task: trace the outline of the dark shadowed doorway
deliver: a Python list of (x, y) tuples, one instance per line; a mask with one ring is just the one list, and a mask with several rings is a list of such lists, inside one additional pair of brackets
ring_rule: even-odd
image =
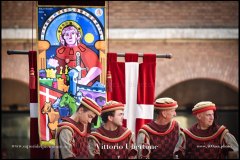
[(238, 93), (238, 89), (231, 86), (225, 83), (216, 80), (208, 79), (191, 79), (193, 80), (188, 80), (177, 84), (169, 88), (159, 95), (157, 96), (158, 98), (163, 97), (170, 97), (177, 101), (179, 105), (177, 111), (177, 115), (176, 119), (179, 120), (183, 127), (189, 127), (195, 123), (195, 117), (191, 113), (193, 106), (197, 103), (201, 101), (211, 101), (216, 104), (217, 108), (217, 114), (216, 121), (220, 124), (225, 125), (229, 130), (236, 138), (238, 140), (239, 130), (238, 125), (239, 127), (239, 106)]

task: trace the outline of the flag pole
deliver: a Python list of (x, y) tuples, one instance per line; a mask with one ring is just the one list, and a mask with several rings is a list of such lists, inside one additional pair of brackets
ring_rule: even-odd
[(16, 55), (20, 54), (27, 55), (29, 54), (29, 51), (21, 50), (7, 50), (7, 54), (9, 55), (18, 54)]
[[(30, 51), (18, 50), (9, 50), (8, 49), (7, 54), (11, 55), (12, 54), (28, 54), (29, 52)], [(166, 58), (171, 59), (172, 58), (172, 54), (171, 53), (168, 53), (164, 54), (156, 54), (156, 58)], [(117, 56), (120, 57), (125, 57), (125, 53), (117, 53)], [(140, 57), (143, 57), (144, 54), (142, 53), (138, 53), (139, 58)]]

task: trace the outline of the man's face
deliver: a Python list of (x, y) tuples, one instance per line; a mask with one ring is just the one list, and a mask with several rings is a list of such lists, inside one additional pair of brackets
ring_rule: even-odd
[(172, 119), (172, 118), (176, 116), (176, 109), (169, 109), (164, 111), (163, 111), (165, 115), (166, 120), (170, 122)]
[(68, 45), (77, 45), (77, 34), (75, 30), (73, 29), (69, 29), (71, 30), (67, 30), (64, 34), (63, 37), (67, 44)]
[(80, 119), (81, 123), (86, 124), (91, 123), (92, 119), (97, 115), (93, 112), (94, 111), (88, 110), (85, 112), (82, 110), (81, 110), (79, 115), (81, 116)]
[(115, 124), (117, 126), (122, 126), (123, 124), (124, 113), (123, 110), (116, 110), (114, 115), (112, 119), (113, 124)]
[(197, 117), (200, 123), (206, 127), (210, 127), (213, 123), (214, 119), (214, 111), (213, 110), (210, 110), (197, 114)]

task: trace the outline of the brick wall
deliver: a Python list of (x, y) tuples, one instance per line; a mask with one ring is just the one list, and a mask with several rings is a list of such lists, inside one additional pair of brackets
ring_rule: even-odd
[(180, 27), (194, 27), (198, 28), (205, 27), (213, 27), (211, 28), (220, 27), (234, 27), (238, 26), (237, 18), (238, 20), (238, 2), (212, 2), (200, 1), (196, 2), (162, 1), (161, 2), (157, 1), (143, 2), (145, 1), (132, 1), (130, 2), (110, 2), (110, 27), (119, 28), (152, 28), (171, 27), (175, 28)]
[[(190, 1), (186, 2), (180, 1), (128, 1), (130, 2), (122, 1), (110, 1), (109, 4), (109, 22), (110, 28), (179, 28), (221, 28), (227, 27), (229, 28), (238, 27), (238, 9), (239, 3), (236, 1)], [(11, 1), (2, 2), (2, 28), (32, 28), (32, 6), (33, 2), (29, 1), (19, 1), (15, 2)], [(36, 14), (34, 9), (34, 26), (36, 26)], [(34, 3), (35, 8), (37, 3)], [(105, 4), (108, 6), (108, 3)]]
[[(36, 5), (37, 4), (31, 1), (3, 1), (5, 2), (1, 2), (2, 22), (2, 28), (32, 28), (32, 20), (34, 21), (34, 27), (36, 27), (36, 13), (36, 9), (34, 6), (34, 13), (32, 9), (33, 4), (35, 7)], [(33, 16), (34, 14), (34, 19), (32, 19), (32, 14)]]
[[(109, 40), (109, 51), (114, 52), (143, 52), (166, 53), (173, 53), (173, 59), (158, 59), (157, 70), (156, 96), (165, 90), (173, 85), (186, 80), (196, 78), (209, 78), (222, 81), (238, 89), (238, 40)], [(149, 1), (151, 2), (137, 1), (124, 2), (118, 1), (109, 2), (110, 10), (110, 28), (154, 28), (171, 27), (176, 28), (180, 27), (185, 28), (238, 28), (238, 2), (234, 1), (205, 1), (189, 2), (167, 1)], [(9, 56), (5, 53), (8, 49), (19, 50), (32, 50), (32, 40), (2, 40), (2, 78), (18, 79), (28, 84), (28, 56), (16, 55)], [(2, 28), (32, 28), (32, 2), (28, 1), (19, 1), (17, 2), (9, 1), (2, 2)], [(36, 16), (34, 11), (34, 28), (35, 26)], [(16, 63), (19, 66), (16, 68)], [(34, 45), (34, 50), (36, 49)]]

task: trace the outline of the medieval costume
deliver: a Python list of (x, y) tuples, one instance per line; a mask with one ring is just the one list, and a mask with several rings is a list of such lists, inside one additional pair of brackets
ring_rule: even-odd
[(63, 122), (58, 125), (58, 127), (56, 137), (56, 144), (57, 150), (55, 150), (55, 158), (57, 159), (76, 158), (88, 158), (88, 148), (87, 136), (90, 132), (90, 130), (86, 131), (88, 132), (83, 132), (83, 127), (84, 127), (82, 123), (78, 123), (68, 117), (62, 118)]
[[(164, 125), (158, 124), (156, 122), (157, 118), (155, 121), (151, 121), (151, 122), (145, 125), (139, 130), (138, 135), (137, 143), (139, 147), (138, 158), (143, 159), (173, 159), (174, 157), (173, 153), (176, 145), (178, 142), (180, 134), (182, 134), (178, 122), (174, 120), (170, 119), (165, 122), (168, 124), (162, 124)], [(154, 104), (154, 108), (155, 110), (168, 111), (172, 111), (172, 110), (177, 108), (178, 107), (177, 102), (170, 98), (166, 97), (165, 98), (161, 98), (156, 100)], [(158, 116), (164, 116), (162, 115), (158, 115), (161, 113), (157, 112)]]
[[(182, 134), (178, 143), (174, 154), (178, 156), (179, 158), (194, 159), (216, 159), (237, 158), (238, 156), (238, 144), (235, 138), (232, 134), (229, 133), (228, 128), (227, 130), (225, 126), (221, 126), (217, 125), (213, 120), (213, 124), (206, 129), (201, 129), (198, 122), (188, 129), (182, 129), (183, 133), (184, 132), (183, 136)], [(203, 101), (205, 102), (201, 102), (194, 106), (192, 110), (194, 115), (199, 114), (197, 113), (205, 112), (209, 110), (214, 110), (215, 112), (216, 108), (215, 104), (209, 101)], [(230, 152), (231, 152), (233, 157), (228, 157)]]
[[(60, 123), (59, 122), (55, 139), (56, 140), (55, 149), (55, 158), (58, 159), (75, 158), (79, 158), (84, 159), (89, 158), (88, 145), (88, 140), (87, 138), (91, 130), (91, 126), (88, 124), (86, 128), (84, 130), (84, 124), (75, 121), (71, 118), (67, 117), (62, 118), (63, 122)], [(83, 97), (81, 103), (84, 107), (90, 110), (96, 114), (96, 115), (100, 115), (101, 109), (92, 99), (85, 97)], [(76, 116), (82, 116), (78, 113), (73, 113), (78, 115)]]
[[(124, 127), (115, 124), (107, 120), (106, 119), (106, 124), (112, 124), (117, 128), (114, 130), (109, 130), (102, 126), (95, 131), (90, 133), (89, 140), (89, 147), (90, 157), (96, 159), (130, 159), (137, 158), (137, 149), (135, 149), (135, 137), (133, 133), (128, 129)], [(112, 112), (118, 110), (124, 110), (124, 105), (121, 103), (114, 101), (110, 101), (103, 106), (102, 110), (102, 114)]]
[(229, 132), (224, 125), (220, 126), (216, 124), (213, 125), (206, 130), (202, 130), (198, 128), (197, 129), (197, 124), (194, 124), (189, 130), (187, 129), (182, 129), (185, 134), (185, 143), (186, 143), (184, 148), (186, 148), (184, 157), (187, 159), (226, 159), (229, 151), (237, 151), (238, 149), (238, 145), (236, 140), (233, 135), (229, 133)]
[(165, 125), (159, 125), (157, 124), (153, 121), (145, 125), (139, 130), (138, 135), (139, 154), (139, 158), (142, 159), (173, 159), (173, 152), (177, 143), (179, 139), (179, 134), (182, 134), (181, 133), (178, 122), (174, 120), (172, 120), (169, 124)]
[(94, 133), (93, 131), (89, 137), (90, 151), (89, 149), (90, 153), (94, 159), (127, 159), (130, 157), (136, 157), (137, 153), (137, 151), (134, 147), (134, 137), (133, 133), (129, 130), (123, 127), (119, 126), (115, 131), (111, 131), (107, 130), (103, 127), (98, 128)]

